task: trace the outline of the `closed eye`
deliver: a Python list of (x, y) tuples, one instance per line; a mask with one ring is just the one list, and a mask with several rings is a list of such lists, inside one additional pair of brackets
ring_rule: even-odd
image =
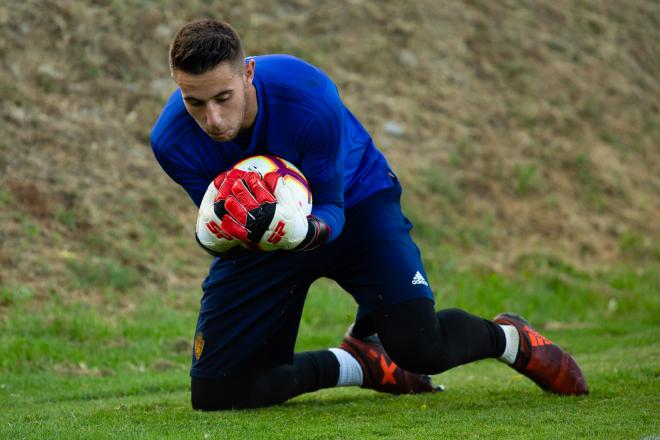
[(232, 97), (231, 93), (223, 93), (225, 94), (218, 95), (215, 97), (213, 98), (218, 102), (223, 102), (228, 100)]
[(194, 99), (190, 99), (186, 98), (185, 100), (188, 105), (192, 107), (199, 107), (203, 106), (204, 103), (201, 101)]

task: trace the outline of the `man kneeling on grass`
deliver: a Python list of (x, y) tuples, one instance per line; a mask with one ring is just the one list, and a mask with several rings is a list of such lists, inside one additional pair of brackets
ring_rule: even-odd
[[(192, 407), (205, 410), (256, 407), (277, 404), (300, 394), (334, 386), (358, 386), (394, 394), (432, 392), (434, 388), (428, 375), (440, 373), (453, 367), (486, 358), (498, 358), (538, 384), (543, 390), (566, 395), (588, 394), (587, 383), (574, 359), (515, 314), (504, 313), (489, 321), (458, 309), (436, 310), (419, 251), (410, 235), (411, 223), (400, 211), (400, 182), (363, 126), (342, 102), (334, 82), (318, 68), (295, 57), (283, 55), (245, 56), (239, 37), (230, 25), (210, 19), (185, 24), (170, 46), (170, 71), (179, 88), (171, 96), (150, 134), (154, 153), (165, 172), (185, 189), (199, 208), (207, 191), (215, 191), (208, 207), (217, 216), (218, 238), (241, 241), (241, 245), (220, 253), (210, 245), (205, 248), (216, 255), (204, 284), (192, 360)], [(240, 204), (245, 196), (269, 189), (266, 181), (250, 172), (229, 171), (236, 162), (261, 153), (281, 157), (296, 165), (307, 178), (315, 201), (310, 216), (298, 220), (308, 227), (292, 231), (284, 227), (278, 250), (263, 253), (256, 248), (270, 224), (286, 220), (278, 217), (277, 203)], [(359, 304), (357, 315), (339, 347), (309, 352), (293, 353), (305, 297), (312, 282), (322, 276), (336, 280)]]

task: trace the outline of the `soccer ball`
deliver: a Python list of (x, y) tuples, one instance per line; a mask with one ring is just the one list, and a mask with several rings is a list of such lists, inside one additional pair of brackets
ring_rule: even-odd
[(307, 215), (311, 214), (312, 206), (312, 194), (307, 180), (300, 170), (287, 160), (273, 155), (257, 155), (243, 160), (234, 165), (234, 168), (246, 171), (257, 171), (263, 176), (270, 172), (274, 172), (282, 178), (278, 183), (286, 186), (292, 190), (295, 202)]
[[(278, 177), (274, 192), (279, 204), (295, 204), (297, 211), (304, 213), (303, 217), (311, 214), (312, 206), (312, 194), (307, 180), (300, 170), (285, 159), (271, 155), (258, 155), (243, 159), (231, 168), (247, 171), (255, 171), (264, 176), (269, 173), (275, 173)], [(196, 228), (197, 239), (202, 246), (213, 254), (226, 252), (237, 245), (248, 246), (236, 239), (224, 233), (220, 227), (222, 220), (217, 217), (214, 210), (214, 202), (218, 193), (218, 189), (214, 180), (209, 186), (200, 205)], [(280, 243), (280, 240), (286, 233), (274, 226), (265, 233), (260, 242), (249, 247), (266, 251), (281, 249), (284, 242)], [(294, 228), (290, 232), (295, 234), (297, 229), (308, 227), (305, 219), (304, 223), (292, 219), (287, 224), (286, 228)]]

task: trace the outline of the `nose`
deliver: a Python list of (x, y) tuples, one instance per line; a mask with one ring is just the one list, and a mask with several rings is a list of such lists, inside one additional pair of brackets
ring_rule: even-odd
[(205, 111), (206, 122), (207, 126), (212, 127), (222, 127), (222, 118), (221, 114), (220, 107), (216, 102), (211, 101), (207, 103)]

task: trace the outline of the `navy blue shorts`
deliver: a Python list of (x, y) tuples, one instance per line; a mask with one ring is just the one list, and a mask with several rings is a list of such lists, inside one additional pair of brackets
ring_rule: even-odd
[(336, 240), (315, 250), (307, 252), (278, 251), (266, 253), (250, 253), (235, 259), (215, 260), (203, 285), (203, 293), (195, 338), (191, 376), (198, 378), (218, 378), (239, 373), (248, 373), (292, 362), (295, 342), (306, 294), (312, 282), (321, 277), (332, 278), (355, 299), (358, 305), (357, 320), (380, 307), (394, 304), (417, 298), (433, 298), (421, 260), (420, 252), (410, 236), (411, 223), (402, 213), (400, 207), (401, 189), (397, 182), (395, 187), (376, 193), (346, 211), (346, 221), (343, 231)]

